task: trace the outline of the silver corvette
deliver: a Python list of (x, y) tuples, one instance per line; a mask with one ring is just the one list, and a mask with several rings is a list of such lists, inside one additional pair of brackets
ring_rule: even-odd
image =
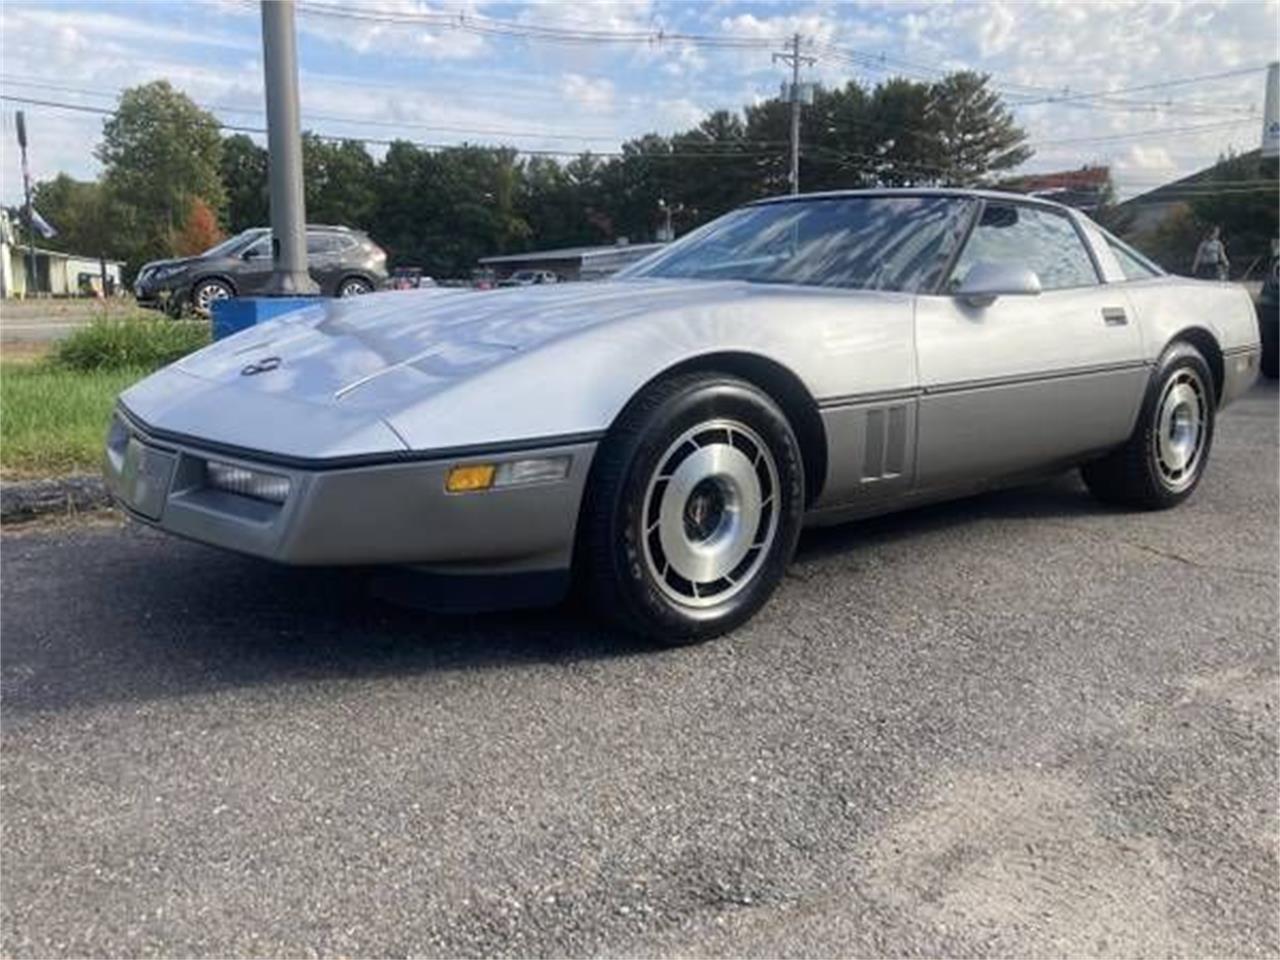
[(1207, 468), (1217, 411), (1253, 384), (1259, 365), (1258, 330), (1248, 294), (1234, 286), (1172, 277), (1077, 212), (1023, 196), (939, 189), (848, 192), (767, 200), (733, 211), (603, 283), (519, 288), (486, 293), (435, 289), (322, 302), (214, 344), (143, 380), (122, 395), (107, 441), (104, 469), (114, 496), (132, 516), (182, 536), (291, 564), (412, 565), (457, 591), (484, 585), (522, 596), (563, 594), (575, 569), (608, 617), (662, 642), (689, 642), (732, 630), (761, 607), (781, 579), (803, 525), (842, 522), (1078, 466), (1090, 490), (1103, 500), (1138, 508), (1170, 508), (1190, 495)]

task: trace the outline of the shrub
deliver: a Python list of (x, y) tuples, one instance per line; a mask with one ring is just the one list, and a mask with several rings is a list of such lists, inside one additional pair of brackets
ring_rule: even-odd
[(127, 368), (153, 370), (168, 364), (210, 342), (210, 328), (207, 322), (180, 322), (165, 320), (130, 319), (126, 320), (99, 320), (79, 329), (58, 344), (52, 359), (56, 366), (81, 371), (119, 370)]

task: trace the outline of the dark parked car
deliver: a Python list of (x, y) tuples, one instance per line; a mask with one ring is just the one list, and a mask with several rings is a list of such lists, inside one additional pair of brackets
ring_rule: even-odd
[[(252, 228), (226, 240), (198, 256), (149, 262), (142, 267), (135, 281), (135, 295), (141, 306), (156, 308), (177, 316), (189, 305), (199, 315), (207, 315), (212, 301), (240, 295), (251, 296), (265, 292), (273, 271), (270, 228)], [(309, 270), (322, 295), (343, 297), (367, 293), (381, 287), (387, 279), (386, 253), (363, 232), (344, 227), (308, 225), (307, 236)]]

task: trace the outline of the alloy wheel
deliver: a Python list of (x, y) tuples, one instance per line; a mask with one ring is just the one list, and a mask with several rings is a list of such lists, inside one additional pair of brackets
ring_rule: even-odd
[(664, 452), (648, 485), (644, 503), (643, 554), (650, 577), (671, 600), (686, 607), (706, 607), (726, 601), (747, 586), (765, 561), (777, 530), (778, 469), (771, 450), (755, 431), (738, 421), (723, 419), (699, 424), (680, 435)]

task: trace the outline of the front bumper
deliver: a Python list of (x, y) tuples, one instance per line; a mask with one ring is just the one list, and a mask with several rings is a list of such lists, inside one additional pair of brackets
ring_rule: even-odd
[[(390, 457), (381, 464), (308, 469), (279, 464), (267, 456), (232, 456), (202, 447), (199, 441), (159, 437), (146, 425), (120, 409), (114, 418), (104, 458), (105, 482), (114, 499), (136, 519), (185, 538), (284, 563), (304, 565), (414, 565), (447, 574), (516, 573), (567, 569), (570, 564), (578, 514), (595, 443), (571, 443), (509, 453), (485, 453), (484, 462), (567, 455), (572, 459), (566, 479), (471, 493), (447, 494), (444, 483), (449, 468), (478, 458)], [(211, 461), (287, 477), (289, 494), (278, 504), (213, 488), (207, 483), (206, 464)]]
[(141, 276), (134, 284), (133, 291), (135, 300), (139, 306), (147, 309), (170, 310), (186, 302), (189, 292), (189, 286), (177, 278), (169, 278), (159, 281)]

